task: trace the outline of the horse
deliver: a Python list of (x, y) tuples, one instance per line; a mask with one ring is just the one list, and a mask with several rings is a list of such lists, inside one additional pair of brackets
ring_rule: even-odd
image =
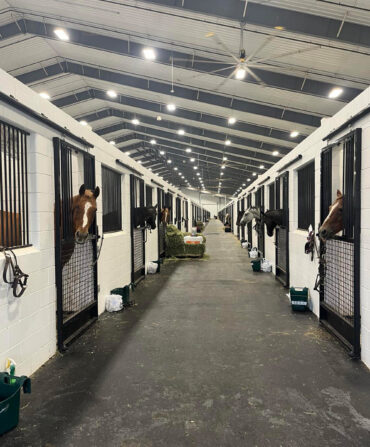
[(231, 226), (231, 217), (229, 213), (228, 212), (225, 216), (225, 221), (224, 225), (227, 226)]
[(134, 213), (134, 227), (147, 227), (154, 230), (156, 227), (157, 205), (153, 206), (151, 206), (141, 207), (135, 208)]
[(72, 198), (72, 218), (75, 243), (82, 244), (86, 242), (89, 232), (90, 227), (94, 220), (96, 215), (97, 206), (96, 205), (96, 200), (100, 193), (100, 188), (96, 187), (94, 191), (87, 189), (83, 183), (79, 190), (79, 194)]
[(170, 216), (170, 209), (167, 207), (163, 208), (162, 208), (160, 212), (159, 217), (160, 222), (166, 225), (167, 224), (168, 224)]
[(261, 211), (259, 207), (251, 206), (245, 211), (243, 216), (240, 221), (240, 225), (244, 226), (246, 225), (254, 219), (258, 220), (259, 222), (261, 219)]
[(262, 213), (264, 223), (265, 223), (268, 236), (271, 237), (273, 236), (273, 233), (276, 226), (281, 226), (285, 224), (284, 219), (285, 215), (284, 210), (280, 209), (278, 210), (269, 210), (264, 213)]
[(318, 234), (319, 237), (322, 242), (326, 242), (327, 240), (332, 238), (338, 233), (343, 230), (343, 196), (340, 190), (338, 188), (337, 193), (337, 198), (329, 208), (329, 213), (328, 215), (319, 229)]

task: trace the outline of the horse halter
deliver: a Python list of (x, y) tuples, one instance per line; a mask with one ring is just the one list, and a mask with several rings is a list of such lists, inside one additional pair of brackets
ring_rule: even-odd
[[(13, 296), (17, 298), (21, 297), (25, 291), (27, 287), (27, 283), (29, 275), (24, 273), (20, 268), (17, 262), (16, 256), (12, 250), (8, 248), (4, 247), (0, 247), (0, 251), (2, 251), (5, 257), (5, 263), (3, 271), (3, 279), (4, 283), (11, 285), (13, 292)], [(14, 280), (8, 280), (8, 270), (10, 270)], [(20, 291), (17, 292), (18, 287), (20, 287)]]

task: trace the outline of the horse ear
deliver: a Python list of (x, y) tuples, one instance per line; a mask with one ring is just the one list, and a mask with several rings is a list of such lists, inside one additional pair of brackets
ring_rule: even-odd
[(97, 186), (94, 191), (94, 197), (97, 198), (99, 196), (100, 192), (100, 188)]
[(84, 184), (83, 183), (80, 187), (79, 191), (79, 195), (82, 196), (85, 194), (86, 188)]
[(338, 188), (337, 191), (337, 197), (338, 199), (343, 197), (343, 196), (340, 190)]

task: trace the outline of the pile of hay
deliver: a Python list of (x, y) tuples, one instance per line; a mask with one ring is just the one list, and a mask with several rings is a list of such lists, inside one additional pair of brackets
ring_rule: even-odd
[(203, 222), (201, 221), (197, 221), (196, 223), (197, 233), (201, 233), (203, 232), (205, 227)]
[(167, 225), (166, 231), (165, 242), (165, 249), (166, 257), (203, 257), (206, 247), (206, 239), (203, 235), (203, 243), (198, 245), (184, 244), (184, 236), (191, 234), (189, 233), (184, 233), (179, 230), (175, 225)]

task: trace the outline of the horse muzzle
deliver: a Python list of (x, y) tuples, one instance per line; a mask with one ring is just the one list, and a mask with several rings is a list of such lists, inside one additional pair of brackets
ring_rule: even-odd
[(88, 233), (83, 233), (79, 231), (76, 231), (75, 236), (75, 242), (79, 244), (84, 244), (86, 241), (88, 237)]

